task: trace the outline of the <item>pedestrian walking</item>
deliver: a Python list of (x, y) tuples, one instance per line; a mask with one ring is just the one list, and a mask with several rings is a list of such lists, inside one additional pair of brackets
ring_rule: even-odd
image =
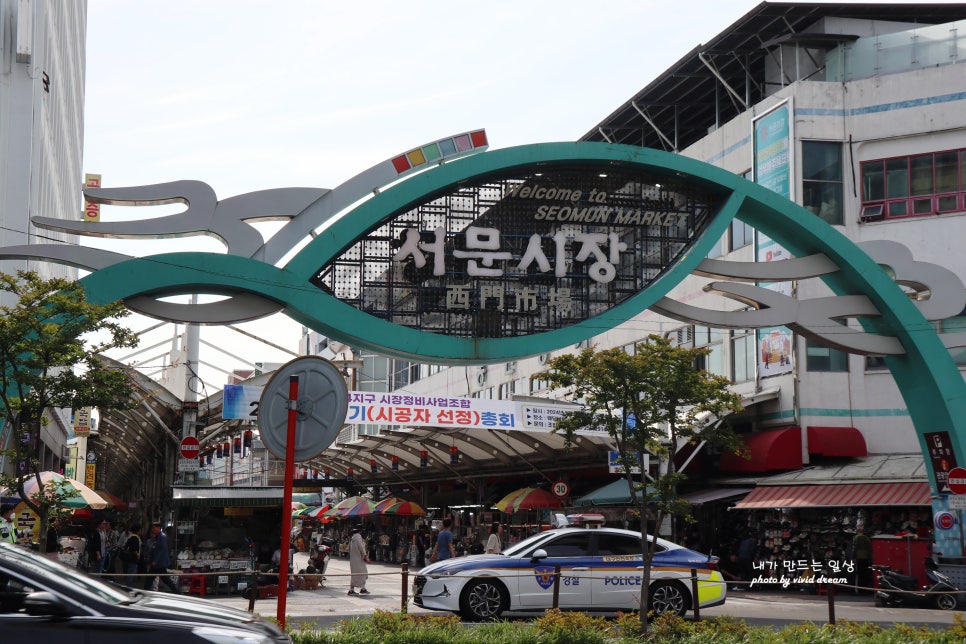
[(180, 590), (171, 578), (167, 570), (170, 565), (170, 553), (168, 549), (167, 535), (163, 532), (161, 524), (156, 522), (152, 524), (151, 531), (154, 542), (148, 573), (154, 577), (149, 578), (153, 588), (155, 579), (162, 583), (174, 594), (180, 594)]
[[(368, 576), (368, 570), (367, 565), (370, 561), (365, 542), (362, 535), (362, 525), (357, 525), (352, 530), (349, 547), (350, 573), (350, 587), (347, 595), (368, 595), (369, 591), (365, 587)], [(357, 592), (354, 590), (357, 586), (361, 589)]]

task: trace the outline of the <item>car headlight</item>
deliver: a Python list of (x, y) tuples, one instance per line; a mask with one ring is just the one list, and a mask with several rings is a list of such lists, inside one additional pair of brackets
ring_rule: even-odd
[(275, 640), (267, 635), (250, 631), (221, 627), (213, 627), (203, 626), (192, 629), (193, 634), (213, 644), (270, 644)]

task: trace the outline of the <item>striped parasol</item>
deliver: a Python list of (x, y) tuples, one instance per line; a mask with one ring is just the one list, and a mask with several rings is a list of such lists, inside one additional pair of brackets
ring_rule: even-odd
[(426, 516), (426, 511), (419, 504), (396, 497), (390, 497), (377, 503), (372, 512), (373, 514), (382, 515), (413, 516)]
[(495, 504), (500, 511), (511, 514), (520, 511), (562, 507), (562, 502), (550, 493), (540, 488), (522, 488), (507, 495)]

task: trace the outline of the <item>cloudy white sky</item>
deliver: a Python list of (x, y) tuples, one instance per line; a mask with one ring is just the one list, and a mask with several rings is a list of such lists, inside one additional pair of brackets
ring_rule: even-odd
[[(751, 0), (685, 0), (675, 3), (640, 0), (491, 0), (487, 2), (431, 1), (213, 0), (89, 0), (84, 171), (101, 174), (105, 188), (191, 179), (209, 182), (220, 198), (262, 189), (295, 186), (332, 188), (374, 164), (429, 141), (476, 128), (486, 128), (491, 149), (527, 143), (576, 140), (695, 46), (707, 41), (759, 3)], [(251, 361), (285, 362), (292, 357), (223, 329), (205, 328), (201, 337)], [(241, 326), (295, 351), (300, 326), (278, 317)], [(112, 249), (136, 255), (174, 250), (169, 242), (112, 242)], [(247, 366), (204, 345), (200, 359), (226, 369)], [(104, 220), (148, 215), (153, 209), (103, 208)], [(226, 376), (207, 367), (204, 380), (219, 387)], [(154, 322), (143, 319), (130, 323), (137, 330)], [(221, 247), (213, 242), (197, 247), (218, 252)], [(155, 332), (141, 344), (152, 344), (162, 338)]]

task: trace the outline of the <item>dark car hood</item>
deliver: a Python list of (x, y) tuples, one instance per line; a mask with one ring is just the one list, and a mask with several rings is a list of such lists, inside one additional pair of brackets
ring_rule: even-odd
[(275, 624), (245, 611), (211, 601), (190, 596), (182, 596), (160, 592), (136, 591), (135, 599), (129, 606), (141, 612), (162, 613), (175, 616), (185, 621), (199, 620), (210, 623), (215, 622), (238, 625), (247, 624), (257, 624), (262, 626), (265, 631), (275, 634), (282, 633)]

